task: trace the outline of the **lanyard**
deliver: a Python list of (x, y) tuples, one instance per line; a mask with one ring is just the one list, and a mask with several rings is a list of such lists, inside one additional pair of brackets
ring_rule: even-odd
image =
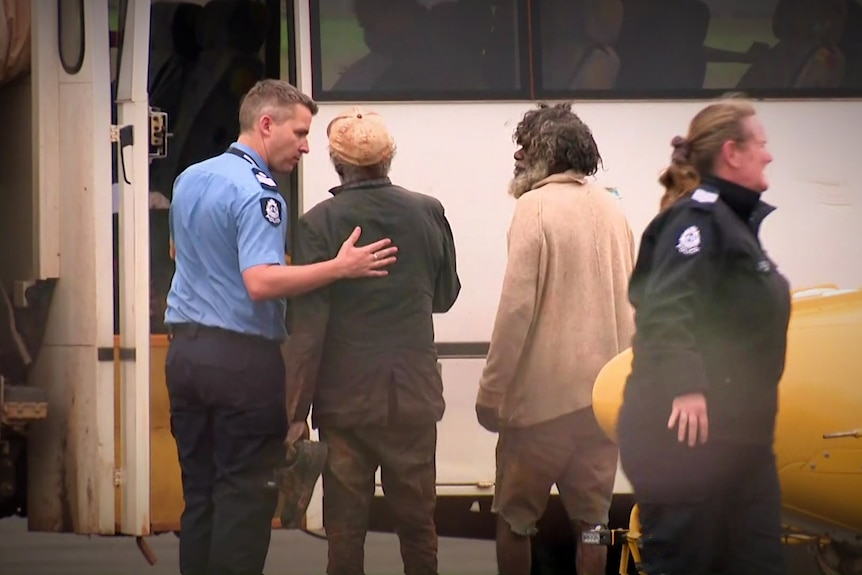
[(241, 158), (250, 164), (253, 173), (263, 189), (280, 194), (276, 182), (258, 163), (251, 155), (232, 146), (225, 151), (227, 153)]
[(260, 165), (256, 162), (254, 158), (248, 154), (232, 146), (230, 146), (226, 151), (226, 153), (232, 154), (245, 160), (251, 165), (259, 170), (263, 171)]

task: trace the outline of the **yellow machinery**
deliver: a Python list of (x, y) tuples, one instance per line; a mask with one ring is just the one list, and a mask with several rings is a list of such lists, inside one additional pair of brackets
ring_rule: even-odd
[[(788, 542), (815, 541), (819, 565), (824, 573), (846, 575), (862, 573), (862, 422), (862, 290), (839, 290), (832, 285), (794, 292), (785, 372), (780, 385), (775, 450), (782, 490), (783, 513)], [(614, 439), (618, 413), (626, 380), (630, 370), (632, 355), (630, 348), (610, 361), (599, 374), (594, 388), (593, 403), (598, 420), (606, 433)]]
[[(168, 346), (167, 335), (152, 335), (150, 350), (151, 375), (150, 384), (150, 447), (151, 451), (150, 496), (150, 524), (152, 533), (171, 531), (179, 531), (180, 515), (184, 506), (176, 445), (170, 431), (170, 415), (168, 394), (165, 379), (165, 362)], [(121, 428), (119, 376), (120, 361), (115, 361), (115, 442), (117, 467), (122, 469), (120, 432)], [(117, 517), (122, 517), (121, 508), (122, 494), (118, 488), (116, 498)]]

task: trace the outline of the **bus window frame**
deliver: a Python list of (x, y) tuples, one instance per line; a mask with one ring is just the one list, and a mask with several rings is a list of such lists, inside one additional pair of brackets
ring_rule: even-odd
[[(298, 36), (296, 32), (297, 21), (294, 2), (290, 0), (267, 0), (267, 10), (274, 14), (277, 6), (278, 17), (276, 25), (271, 25), (268, 32), (265, 63), (267, 77), (285, 79), (293, 85), (297, 85), (298, 66), (297, 47)], [(286, 199), (289, 209), (289, 236), (286, 241), (289, 247), (286, 251), (287, 256), (292, 258), (292, 252), (297, 240), (297, 230), (300, 213), (299, 175), (298, 170), (294, 169), (287, 178), (287, 189), (280, 192)], [(282, 52), (282, 20), (286, 20), (285, 29), (288, 36), (286, 40), (287, 52)], [(287, 69), (287, 78), (283, 78), (282, 73)]]
[(521, 101), (531, 99), (532, 89), (531, 58), (530, 5), (531, 1), (512, 0), (517, 14), (518, 24), (515, 36), (518, 42), (517, 53), (517, 64), (521, 88), (509, 90), (449, 90), (430, 93), (417, 90), (396, 90), (381, 92), (370, 90), (346, 91), (323, 90), (323, 74), (321, 20), (320, 2), (310, 2), (310, 23), (312, 83), (312, 97), (319, 102), (401, 102), (414, 101), (418, 102), (463, 101)]
[(696, 90), (650, 90), (646, 89), (576, 90), (546, 89), (542, 87), (542, 39), (539, 30), (539, 6), (530, 2), (530, 21), (532, 26), (530, 38), (531, 43), (530, 50), (533, 59), (532, 66), (532, 81), (535, 86), (535, 99), (544, 100), (614, 101), (627, 102), (641, 102), (670, 101), (683, 102), (712, 100), (732, 94), (741, 94), (753, 100), (766, 101), (815, 101), (832, 99), (837, 100), (852, 100), (862, 98), (862, 87), (818, 89), (772, 89), (742, 89), (734, 87), (722, 88), (704, 88)]
[(856, 88), (816, 89), (741, 89), (734, 88), (720, 89), (682, 90), (544, 90), (537, 88), (537, 98), (543, 100), (615, 101), (626, 102), (640, 102), (649, 103), (661, 101), (666, 102), (679, 102), (708, 101), (734, 94), (738, 94), (755, 101), (766, 101), (787, 102), (794, 101), (851, 100), (862, 99), (862, 87)]
[(480, 101), (495, 102), (545, 100), (564, 100), (640, 102), (670, 101), (674, 102), (708, 101), (733, 93), (740, 93), (753, 100), (786, 101), (853, 100), (862, 98), (862, 87), (844, 87), (823, 89), (795, 88), (772, 89), (706, 88), (694, 90), (660, 90), (638, 89), (584, 90), (544, 89), (541, 83), (541, 36), (538, 32), (538, 8), (533, 1), (517, 2), (518, 20), (518, 62), (521, 85), (519, 90), (499, 91), (453, 91), (425, 92), (414, 90), (377, 92), (372, 90), (346, 91), (327, 91), (323, 89), (320, 2), (310, 2), (310, 24), (312, 79), (312, 94), (315, 100), (322, 103), (331, 102), (476, 102)]

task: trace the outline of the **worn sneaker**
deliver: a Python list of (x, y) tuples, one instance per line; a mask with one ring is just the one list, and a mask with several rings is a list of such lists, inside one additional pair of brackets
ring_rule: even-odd
[(296, 443), (296, 450), (295, 454), (285, 467), (275, 470), (275, 484), (284, 497), (284, 501), (280, 515), (282, 527), (288, 529), (300, 527), (311, 498), (315, 485), (323, 470), (327, 459), (328, 449), (325, 443), (307, 440), (301, 440)]

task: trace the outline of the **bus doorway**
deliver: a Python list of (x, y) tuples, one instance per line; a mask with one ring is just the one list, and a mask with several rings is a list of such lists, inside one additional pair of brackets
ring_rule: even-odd
[[(187, 166), (222, 153), (238, 135), (238, 111), (242, 97), (255, 82), (268, 77), (294, 79), (296, 67), (293, 44), (293, 3), (283, 0), (232, 0), (180, 1), (154, 0), (151, 5), (147, 88), (151, 118), (166, 115), (166, 146), (150, 149), (149, 177), (150, 283), (149, 327), (150, 339), (149, 426), (150, 432), (149, 533), (178, 532), (183, 505), (181, 480), (175, 443), (170, 430), (169, 403), (163, 369), (168, 345), (164, 314), (174, 267), (169, 251), (169, 211), (174, 180)], [(123, 323), (119, 271), (123, 265), (120, 244), (123, 231), (115, 201), (114, 222), (115, 407), (116, 467), (122, 469), (121, 446), (122, 422), (120, 375), (121, 355), (118, 344)], [(121, 62), (124, 45), (127, 0), (111, 0), (112, 47), (121, 53), (113, 60)], [(296, 176), (279, 180), (281, 191), (292, 208), (297, 205)], [(125, 171), (120, 147), (115, 152), (114, 188), (131, 175)], [(122, 517), (122, 485), (116, 497), (117, 517)], [(116, 87), (113, 83), (113, 116), (117, 120)], [(296, 219), (295, 209), (291, 209), (291, 219)]]

